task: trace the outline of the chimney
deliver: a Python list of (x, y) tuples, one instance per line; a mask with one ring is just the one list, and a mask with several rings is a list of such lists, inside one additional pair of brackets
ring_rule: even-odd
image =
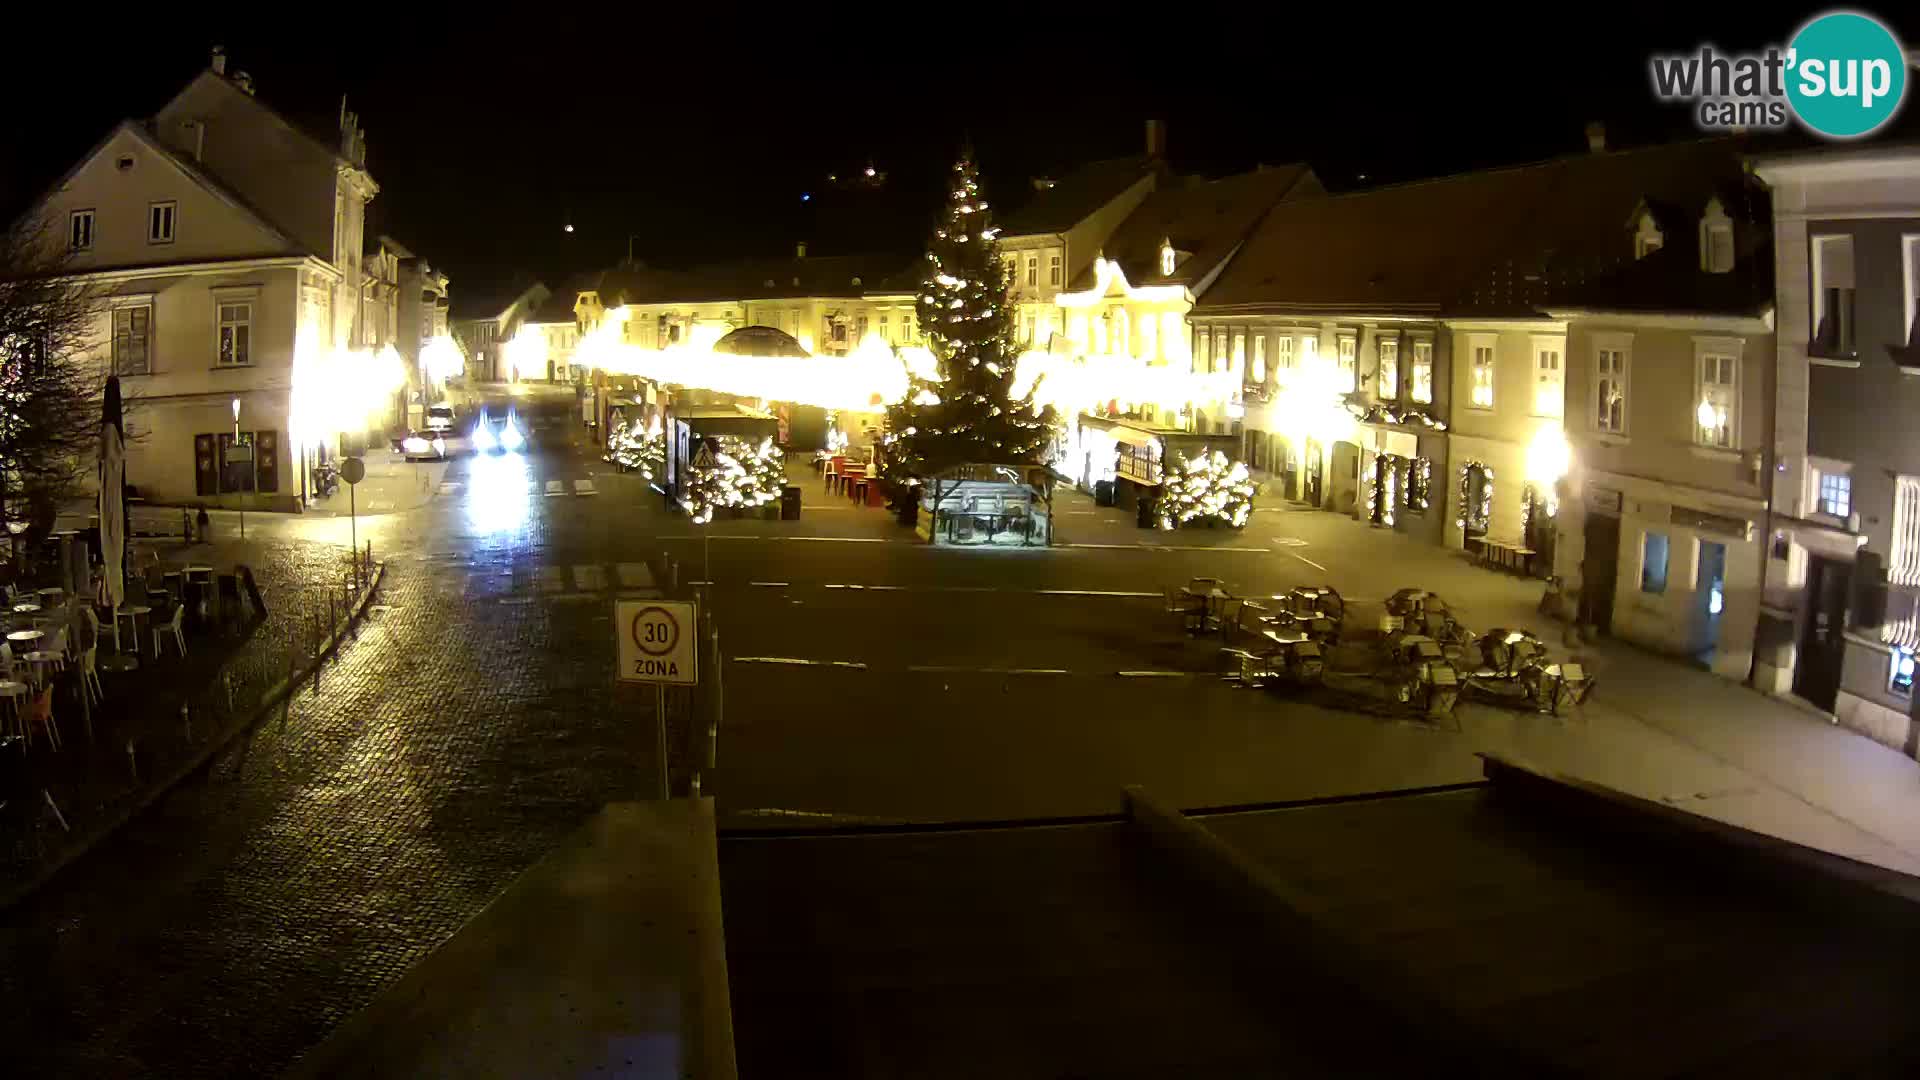
[(807, 243), (803, 241), (796, 243), (796, 259), (804, 259), (807, 255)]
[(1589, 152), (1598, 153), (1606, 152), (1606, 134), (1604, 124), (1599, 121), (1588, 122), (1585, 128), (1585, 133)]
[(223, 46), (215, 45), (212, 50), (211, 61), (211, 69), (215, 74), (224, 76), (226, 71), (226, 53)]
[(233, 78), (235, 85), (243, 92), (250, 96), (254, 94), (253, 80), (250, 74), (245, 72), (237, 72)]
[(1165, 158), (1165, 131), (1162, 122), (1156, 118), (1150, 118), (1145, 121), (1146, 143), (1146, 153), (1152, 158)]

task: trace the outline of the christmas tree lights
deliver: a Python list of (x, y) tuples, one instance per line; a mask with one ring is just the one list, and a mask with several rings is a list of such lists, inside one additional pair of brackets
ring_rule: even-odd
[(1200, 520), (1219, 520), (1235, 528), (1244, 527), (1252, 510), (1254, 487), (1250, 474), (1243, 463), (1229, 461), (1222, 452), (1203, 451), (1190, 459), (1175, 454), (1166, 469), (1158, 513), (1159, 528), (1168, 530)]
[(664, 475), (665, 445), (663, 433), (657, 420), (649, 426), (636, 419), (617, 427), (609, 441), (608, 459), (623, 468), (640, 471), (644, 478), (651, 481)]
[(690, 466), (681, 505), (696, 525), (711, 522), (716, 509), (744, 509), (762, 506), (779, 498), (786, 479), (783, 453), (768, 437), (756, 443), (735, 436), (723, 435), (712, 438), (712, 465)]
[(889, 445), (888, 477), (899, 485), (965, 462), (1016, 464), (1043, 462), (1055, 438), (1056, 410), (1033, 400), (1037, 386), (1030, 380), (1020, 395), (1015, 393), (1019, 359), (1010, 312), (1003, 304), (1009, 284), (999, 253), (990, 207), (980, 190), (975, 164), (967, 153), (954, 165), (947, 209), (930, 240), (918, 301), (918, 322), (926, 331), (933, 371), (914, 371), (911, 363), (909, 392), (888, 409), (888, 426), (895, 437)]

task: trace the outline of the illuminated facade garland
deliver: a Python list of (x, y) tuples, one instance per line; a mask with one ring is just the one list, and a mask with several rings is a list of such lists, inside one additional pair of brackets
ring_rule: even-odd
[(1412, 511), (1424, 511), (1430, 507), (1432, 460), (1423, 456), (1410, 461), (1408, 467), (1408, 477), (1405, 489), (1405, 507)]
[[(1456, 520), (1456, 526), (1464, 530), (1471, 528), (1485, 530), (1490, 526), (1491, 519), (1494, 479), (1494, 470), (1484, 463), (1470, 460), (1461, 465), (1459, 476), (1459, 487), (1461, 514)], [(1472, 479), (1476, 469), (1483, 478), (1476, 514), (1473, 504)]]

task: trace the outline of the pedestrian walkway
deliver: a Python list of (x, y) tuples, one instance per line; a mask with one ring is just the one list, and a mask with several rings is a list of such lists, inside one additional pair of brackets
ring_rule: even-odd
[(1351, 601), (1378, 601), (1399, 587), (1422, 587), (1438, 593), (1471, 629), (1527, 628), (1560, 653), (1576, 655), (1596, 677), (1597, 689), (1573, 726), (1554, 727), (1492, 709), (1462, 708), (1464, 733), (1481, 749), (1511, 748), (1550, 767), (1722, 820), (1898, 869), (1920, 873), (1920, 763), (1784, 701), (1708, 672), (1689, 660), (1658, 655), (1618, 640), (1564, 645), (1565, 625), (1539, 610), (1545, 582), (1484, 568), (1461, 552), (1431, 545), (1330, 512), (1295, 512), (1256, 517), (1244, 532), (1246, 539), (1273, 546), (1269, 558), (1296, 564), (1303, 580), (1329, 583)]
[(328, 497), (309, 499), (307, 512), (322, 515), (347, 515), (351, 509), (361, 515), (405, 512), (426, 505), (438, 494), (450, 461), (407, 461), (404, 456), (389, 449), (374, 449), (365, 454), (366, 476), (357, 486), (341, 482), (335, 492)]

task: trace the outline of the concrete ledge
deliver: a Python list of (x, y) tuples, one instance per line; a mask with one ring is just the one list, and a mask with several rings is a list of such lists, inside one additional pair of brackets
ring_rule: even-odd
[[(1499, 1075), (1551, 1076), (1557, 1071), (1456, 1011), (1443, 994), (1426, 987), (1389, 954), (1345, 939), (1319, 917), (1314, 898), (1178, 810), (1165, 805), (1140, 786), (1124, 788), (1128, 817), (1152, 845), (1236, 907), (1256, 918), (1272, 944), (1316, 976), (1356, 997), (1364, 1007), (1380, 1010), (1403, 1033), (1434, 1054), (1435, 1075), (1485, 1075), (1488, 1061)], [(1383, 1027), (1381, 1038), (1394, 1038), (1394, 1032)]]
[(308, 677), (336, 650), (345, 634), (363, 616), (384, 576), (384, 563), (377, 563), (368, 585), (349, 612), (342, 614), (311, 662), (275, 682), (263, 692), (261, 703), (248, 718), (205, 744), (114, 813), (100, 820), (88, 834), (28, 876), (0, 890), (0, 910), (6, 910), (43, 886), (62, 870), (86, 855), (187, 778), (202, 768), (237, 736), (253, 728), (301, 682)]
[(504, 1077), (601, 1075), (729, 1080), (736, 1076), (712, 799), (612, 803), (514, 882), (444, 944), (398, 979), (293, 1066), (289, 1077)]
[(1496, 798), (1525, 803), (1532, 812), (1549, 811), (1579, 819), (1583, 825), (1632, 837), (1650, 849), (1676, 855), (1691, 867), (1712, 866), (1715, 873), (1739, 875), (1775, 893), (1803, 892), (1826, 904), (1839, 898), (1908, 926), (1920, 913), (1920, 878), (1695, 814), (1492, 753), (1479, 754)]

